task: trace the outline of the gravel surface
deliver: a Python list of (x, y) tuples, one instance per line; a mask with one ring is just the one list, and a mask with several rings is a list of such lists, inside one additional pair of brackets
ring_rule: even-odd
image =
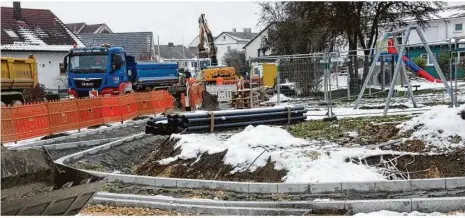
[(187, 198), (210, 199), (220, 200), (243, 201), (279, 201), (283, 200), (302, 201), (320, 199), (347, 200), (353, 200), (362, 199), (366, 200), (373, 199), (391, 199), (414, 198), (441, 197), (456, 197), (465, 196), (465, 189), (450, 191), (428, 191), (390, 192), (392, 193), (382, 192), (356, 193), (354, 192), (332, 193), (328, 194), (257, 194), (237, 193), (230, 191), (208, 190), (181, 189), (175, 188), (162, 188), (150, 186), (116, 183), (109, 183), (102, 186), (102, 191), (114, 193), (148, 195), (160, 195), (169, 196), (177, 198)]
[(82, 146), (73, 148), (59, 149), (47, 149), (47, 150), (54, 161), (62, 157), (69, 155), (86, 150), (90, 149), (94, 147), (102, 145), (103, 144), (97, 144), (99, 145), (86, 146)]
[[(63, 141), (61, 141), (58, 143), (76, 142), (81, 141), (85, 141), (98, 139), (102, 139), (119, 137), (123, 137), (128, 136), (142, 132), (146, 131), (145, 130), (146, 123), (144, 122), (145, 123), (131, 125), (121, 128), (117, 128), (113, 127), (114, 129), (109, 128), (103, 129), (105, 131), (101, 132), (95, 133), (91, 135), (88, 135), (77, 138), (70, 138)], [(45, 144), (51, 144), (56, 144), (57, 142), (50, 142)], [(88, 130), (91, 131), (95, 131), (93, 130)]]
[(105, 151), (100, 152), (94, 155), (81, 159), (76, 162), (71, 164), (74, 167), (82, 169), (95, 170), (106, 172), (110, 172), (119, 171), (126, 174), (132, 174), (133, 169), (150, 155), (152, 151), (156, 150), (161, 143), (166, 140), (169, 136), (162, 136), (146, 135), (141, 139), (139, 139)]
[(129, 207), (109, 206), (97, 204), (98, 205), (89, 205), (80, 211), (79, 215), (92, 216), (147, 216), (152, 215), (175, 216), (186, 216), (201, 215), (199, 214), (191, 214), (187, 213), (187, 214), (169, 210), (165, 210), (145, 208), (137, 207)]

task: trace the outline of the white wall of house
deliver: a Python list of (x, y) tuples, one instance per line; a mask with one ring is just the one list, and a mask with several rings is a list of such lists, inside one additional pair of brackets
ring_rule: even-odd
[(267, 50), (264, 54), (261, 50), (259, 55), (258, 50), (259, 48), (260, 50), (262, 43), (262, 42), (265, 37), (267, 33), (267, 30), (266, 30), (262, 32), (258, 36), (245, 47), (245, 51), (246, 59), (264, 56), (269, 55), (271, 54), (271, 50)]
[(187, 47), (198, 47), (198, 45), (200, 41), (199, 36), (196, 36), (194, 39)]
[(2, 57), (24, 58), (28, 58), (31, 54), (36, 57), (38, 74), (38, 82), (45, 85), (46, 88), (51, 89), (59, 89), (57, 88), (63, 89), (67, 88), (67, 84), (66, 79), (61, 79), (64, 81), (62, 82), (57, 78), (62, 78), (60, 75), (60, 63), (63, 63), (63, 59), (68, 52), (28, 52), (6, 51), (2, 51)]
[(228, 35), (229, 34), (222, 33), (222, 34), (218, 36), (215, 40), (215, 44), (217, 48), (217, 58), (219, 63), (223, 65), (224, 65), (226, 64), (221, 62), (225, 54), (228, 50), (232, 50), (235, 49), (241, 51), (245, 50), (243, 48), (247, 42), (239, 42), (235, 39)]
[[(431, 42), (448, 40), (446, 39), (457, 37), (465, 37), (465, 17), (460, 18), (455, 18), (443, 20), (433, 20), (428, 23), (427, 29), (424, 29), (426, 41)], [(421, 41), (416, 31), (412, 31), (409, 40), (408, 44), (416, 44), (421, 42)]]
[[(465, 17), (460, 17), (462, 18), (438, 19), (429, 21), (429, 22), (425, 29), (423, 29), (425, 36), (426, 41), (432, 43), (432, 44), (436, 43), (441, 42), (445, 43), (449, 38), (460, 37), (465, 37)], [(410, 34), (408, 42), (408, 45), (412, 45), (421, 46), (421, 41), (417, 32), (414, 29)], [(348, 51), (348, 45), (344, 45), (339, 51)], [(382, 39), (384, 32), (381, 33), (378, 39), (378, 44)], [(358, 51), (359, 55), (363, 55), (363, 51)], [(388, 45), (385, 43), (384, 47)]]
[(196, 71), (197, 61), (197, 59), (163, 59), (164, 62), (176, 62), (180, 68), (182, 67), (186, 68), (192, 73)]

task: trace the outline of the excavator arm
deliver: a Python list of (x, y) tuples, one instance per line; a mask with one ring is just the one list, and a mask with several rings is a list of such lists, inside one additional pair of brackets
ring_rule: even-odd
[[(199, 58), (210, 58), (211, 64), (212, 66), (216, 66), (218, 65), (217, 54), (217, 50), (215, 45), (213, 36), (209, 28), (204, 14), (200, 14), (202, 15), (199, 18), (199, 29), (200, 29), (198, 50), (199, 54)], [(205, 39), (208, 45), (209, 49), (207, 52), (204, 46), (205, 41)]]

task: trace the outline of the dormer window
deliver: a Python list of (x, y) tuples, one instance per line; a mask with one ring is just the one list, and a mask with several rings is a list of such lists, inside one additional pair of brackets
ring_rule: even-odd
[(9, 29), (5, 29), (4, 31), (12, 38), (19, 38), (19, 37), (13, 30)]

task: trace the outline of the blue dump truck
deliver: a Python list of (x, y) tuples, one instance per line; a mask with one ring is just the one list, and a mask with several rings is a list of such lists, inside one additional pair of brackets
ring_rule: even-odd
[(124, 48), (120, 47), (112, 47), (105, 45), (101, 47), (73, 48), (65, 57), (62, 71), (68, 72), (68, 80), (69, 94), (76, 98), (89, 96), (89, 91), (98, 91), (99, 95), (117, 95), (129, 93), (135, 91), (140, 91), (160, 89), (167, 89), (178, 82), (179, 72), (177, 63), (136, 62), (134, 57), (126, 55)]

